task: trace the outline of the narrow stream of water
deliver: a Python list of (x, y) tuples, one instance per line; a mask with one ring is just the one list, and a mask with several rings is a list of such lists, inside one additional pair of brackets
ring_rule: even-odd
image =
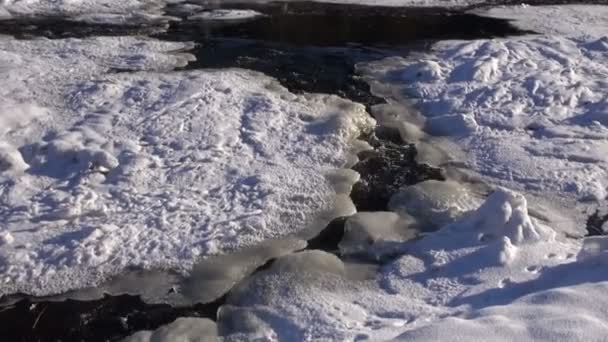
[[(168, 7), (168, 14), (181, 17), (182, 21), (171, 23), (166, 32), (154, 26), (125, 26), (79, 23), (63, 18), (19, 19), (0, 22), (0, 34), (8, 34), (24, 39), (43, 36), (54, 39), (69, 37), (81, 38), (97, 35), (148, 35), (168, 41), (193, 41), (198, 43), (192, 53), (198, 58), (187, 69), (239, 67), (259, 71), (276, 78), (292, 92), (315, 92), (335, 94), (366, 105), (369, 110), (383, 100), (372, 95), (368, 85), (356, 75), (354, 64), (426, 49), (432, 41), (443, 39), (472, 39), (522, 34), (503, 20), (484, 18), (460, 12), (436, 9), (403, 9), (304, 3), (254, 5), (242, 3), (230, 3), (231, 8), (253, 9), (265, 15), (256, 19), (233, 22), (208, 22), (187, 19), (189, 14), (178, 6)], [(9, 341), (26, 341), (79, 340), (94, 341), (117, 340), (139, 330), (152, 330), (181, 316), (196, 316), (216, 319), (217, 310), (225, 296), (208, 303), (183, 308), (146, 304), (137, 296), (106, 296), (95, 301), (51, 301), (38, 298), (14, 297), (13, 304), (0, 308), (0, 336)], [(360, 211), (385, 210), (388, 199), (399, 187), (431, 179), (442, 179), (441, 170), (416, 163), (414, 146), (402, 141), (391, 131), (380, 128), (376, 133), (364, 138), (377, 150), (360, 156), (361, 162), (353, 168), (363, 176), (361, 182), (356, 185), (351, 196)], [(337, 219), (316, 237), (309, 241), (309, 248), (334, 252), (343, 234), (344, 219)]]

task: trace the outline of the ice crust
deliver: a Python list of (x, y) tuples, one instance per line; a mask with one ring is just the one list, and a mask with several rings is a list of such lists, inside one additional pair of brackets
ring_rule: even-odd
[[(318, 216), (332, 211), (336, 203), (333, 184), (325, 176), (348, 162), (350, 142), (374, 125), (363, 106), (332, 96), (291, 93), (267, 76), (244, 70), (162, 72), (184, 64), (192, 57), (178, 52), (190, 45), (135, 38), (109, 38), (21, 41), (5, 38), (0, 41), (2, 96), (11, 106), (2, 109), (2, 122), (16, 122), (23, 112), (45, 113), (22, 117), (33, 121), (20, 129), (16, 126), (3, 132), (1, 153), (3, 169), (0, 178), (0, 231), (11, 236), (0, 250), (0, 293), (51, 294), (96, 284), (129, 268), (169, 268), (185, 273), (201, 258), (221, 254), (301, 231), (314, 223)], [(114, 67), (141, 72), (117, 74), (106, 73)]]

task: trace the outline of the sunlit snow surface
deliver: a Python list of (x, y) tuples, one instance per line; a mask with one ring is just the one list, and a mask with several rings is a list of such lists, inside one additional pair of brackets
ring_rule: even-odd
[[(258, 73), (243, 70), (203, 71), (160, 73), (153, 72), (184, 64), (189, 55), (165, 52), (183, 48), (183, 44), (164, 43), (134, 38), (111, 38), (21, 41), (5, 38), (0, 41), (0, 51), (3, 107), (0, 115), (11, 127), (4, 126), (0, 156), (0, 199), (1, 235), (10, 236), (0, 250), (1, 293), (47, 294), (92, 284), (132, 266), (149, 268), (166, 267), (187, 272), (199, 257), (225, 252), (298, 231), (313, 223), (315, 216), (332, 208), (334, 190), (325, 175), (348, 162), (349, 142), (373, 124), (363, 107), (329, 95), (292, 95), (275, 81)], [(103, 74), (109, 69), (148, 70), (134, 73)]]
[[(389, 249), (393, 260), (382, 265), (376, 274), (365, 278), (361, 269), (322, 251), (306, 251), (282, 257), (269, 268), (247, 279), (233, 290), (219, 313), (218, 331), (229, 340), (412, 340), (429, 341), (462, 340), (470, 341), (557, 340), (580, 341), (603, 340), (607, 332), (608, 278), (605, 271), (608, 243), (605, 237), (578, 239), (564, 238), (563, 232), (552, 228), (552, 213), (531, 212), (531, 204), (519, 192), (498, 188), (483, 201), (455, 185), (439, 187), (424, 183), (394, 196), (391, 207), (425, 219), (436, 219), (444, 225), (440, 230)], [(608, 135), (603, 117), (606, 113), (606, 38), (596, 34), (593, 27), (586, 30), (585, 23), (597, 24), (605, 8), (593, 7), (554, 7), (550, 9), (554, 24), (571, 22), (575, 10), (581, 29), (576, 34), (558, 27), (544, 35), (521, 38), (438, 43), (431, 54), (406, 60), (394, 59), (376, 66), (388, 76), (384, 81), (405, 84), (404, 93), (418, 97), (424, 129), (431, 134), (446, 136), (446, 146), (460, 146), (470, 158), (467, 167), (481, 174), (493, 184), (506, 184), (526, 192), (548, 196), (568, 196), (577, 201), (604, 200), (606, 163), (604, 140)], [(359, 228), (346, 238), (349, 245), (364, 235), (372, 243), (382, 234), (392, 239), (396, 220), (383, 213), (384, 226), (379, 215), (355, 217)], [(419, 196), (429, 207), (421, 214), (412, 209), (412, 196)], [(545, 10), (530, 9), (530, 19)], [(513, 8), (518, 17), (524, 10)], [(571, 226), (571, 231), (584, 228)]]
[[(490, 182), (536, 195), (550, 202), (567, 202), (561, 206), (571, 208), (575, 205), (567, 201), (588, 202), (603, 201), (607, 194), (608, 142), (607, 98), (608, 88), (608, 44), (606, 7), (596, 6), (547, 7), (517, 7), (493, 9), (489, 13), (494, 16), (515, 17), (522, 28), (537, 31), (542, 34), (514, 38), (467, 41), (444, 41), (435, 44), (431, 53), (411, 56), (406, 59), (392, 58), (365, 67), (374, 78), (394, 85), (392, 90), (405, 95), (423, 115), (422, 127), (433, 137), (436, 145), (445, 147), (466, 170), (474, 172)], [(575, 218), (578, 210), (569, 210), (568, 215)], [(583, 222), (578, 218), (579, 231), (583, 230)]]

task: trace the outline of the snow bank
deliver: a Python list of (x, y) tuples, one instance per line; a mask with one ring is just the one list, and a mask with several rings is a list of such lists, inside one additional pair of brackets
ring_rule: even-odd
[[(520, 7), (507, 15), (505, 10), (491, 10), (490, 14), (517, 18), (522, 28), (538, 30), (548, 35), (472, 41), (447, 41), (434, 44), (432, 53), (412, 56), (406, 59), (394, 58), (364, 66), (373, 79), (391, 83), (390, 91), (406, 94), (405, 102), (412, 101), (424, 117), (419, 124), (446, 151), (466, 170), (482, 176), (485, 181), (526, 192), (555, 203), (572, 217), (580, 215), (579, 210), (566, 210), (577, 203), (601, 201), (607, 197), (608, 175), (606, 171), (608, 166), (607, 151), (608, 121), (604, 118), (608, 105), (607, 98), (608, 52), (605, 33), (608, 22), (604, 7), (565, 6), (544, 8)], [(583, 229), (583, 222), (579, 217), (578, 223)]]
[[(43, 295), (96, 284), (131, 267), (170, 268), (183, 272), (189, 271), (198, 259), (251, 246), (266, 240), (298, 232), (314, 224), (319, 215), (333, 211), (336, 201), (333, 184), (324, 176), (349, 161), (350, 142), (373, 125), (363, 106), (332, 96), (291, 94), (274, 80), (257, 73), (241, 70), (177, 72), (167, 73), (157, 72), (183, 65), (191, 57), (170, 51), (184, 49), (188, 45), (133, 38), (98, 38), (89, 40), (17, 41), (8, 38), (0, 41), (2, 95), (15, 103), (34, 104), (49, 112), (21, 129), (13, 129), (4, 135), (3, 142), (12, 147), (11, 154), (22, 158), (12, 163), (23, 172), (1, 172), (0, 177), (0, 223), (2, 232), (9, 232), (13, 241), (0, 249), (1, 294), (20, 292)], [(145, 70), (141, 72), (107, 74), (112, 69)]]

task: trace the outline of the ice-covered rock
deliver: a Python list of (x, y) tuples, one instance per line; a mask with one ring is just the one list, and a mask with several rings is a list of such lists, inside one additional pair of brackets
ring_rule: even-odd
[(219, 341), (216, 323), (206, 318), (182, 317), (169, 324), (161, 327), (154, 331), (140, 331), (122, 340), (124, 342), (204, 342)]
[(344, 255), (353, 254), (369, 254), (377, 257), (379, 253), (384, 253), (393, 251), (403, 242), (411, 239), (415, 237), (418, 231), (416, 228), (417, 224), (415, 219), (407, 215), (398, 215), (393, 212), (360, 212), (346, 219), (344, 236), (339, 245), (340, 252)]
[(407, 215), (413, 216), (423, 224), (429, 225), (433, 228), (438, 228), (442, 226), (453, 222), (469, 211), (476, 208), (480, 201), (479, 196), (477, 196), (464, 186), (454, 181), (440, 181), (430, 180), (411, 186), (405, 187), (392, 197), (388, 207), (392, 210)]

